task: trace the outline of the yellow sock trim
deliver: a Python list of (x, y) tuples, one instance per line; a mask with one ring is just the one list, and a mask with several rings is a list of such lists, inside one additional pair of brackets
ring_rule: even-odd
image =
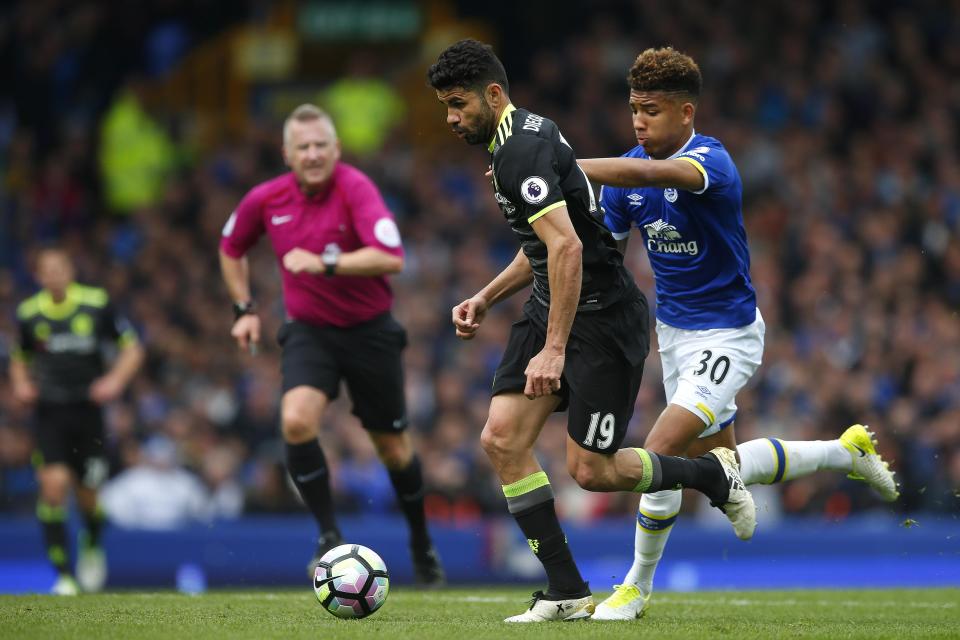
[(66, 563), (68, 558), (67, 557), (66, 551), (62, 546), (54, 545), (49, 548), (48, 555), (49, 560), (55, 565), (61, 565)]
[(516, 497), (550, 484), (547, 475), (544, 471), (539, 471), (511, 484), (503, 485), (502, 488), (505, 497), (510, 498)]
[(65, 507), (59, 506), (54, 506), (41, 502), (37, 502), (37, 517), (42, 522), (62, 522), (67, 520), (67, 511)]
[(649, 452), (642, 448), (632, 448), (640, 458), (642, 465), (642, 472), (641, 479), (634, 488), (632, 492), (642, 493), (649, 489), (652, 482), (653, 472), (653, 466)]

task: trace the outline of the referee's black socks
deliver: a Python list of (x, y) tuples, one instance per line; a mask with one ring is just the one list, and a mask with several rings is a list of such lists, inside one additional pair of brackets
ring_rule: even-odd
[(315, 438), (304, 443), (298, 444), (285, 443), (286, 459), (287, 468), (304, 502), (315, 518), (323, 535), (334, 531), (339, 538), (340, 534), (337, 525), (330, 485), (329, 472), (323, 451)]
[(431, 542), (427, 528), (424, 504), (424, 487), (421, 464), (418, 458), (415, 454), (405, 468), (398, 470), (388, 470), (390, 479), (396, 493), (399, 505), (409, 525), (411, 538), (411, 547), (418, 551), (424, 552), (430, 547)]

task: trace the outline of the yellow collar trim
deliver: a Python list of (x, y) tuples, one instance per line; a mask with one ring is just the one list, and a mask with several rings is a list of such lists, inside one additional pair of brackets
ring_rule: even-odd
[(45, 289), (40, 292), (37, 299), (40, 312), (48, 318), (56, 320), (63, 319), (71, 315), (76, 308), (79, 295), (78, 287), (74, 282), (67, 287), (64, 300), (60, 302), (56, 302), (53, 298), (51, 292)]
[(498, 122), (491, 140), (488, 146), (488, 151), (492, 153), (497, 139), (497, 131), (509, 114), (516, 110), (516, 107), (510, 102), (505, 108)]

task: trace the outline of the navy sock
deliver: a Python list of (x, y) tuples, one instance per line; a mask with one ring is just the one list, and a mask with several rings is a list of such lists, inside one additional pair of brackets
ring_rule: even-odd
[[(721, 465), (713, 454), (707, 453), (702, 456), (692, 459), (671, 456), (652, 454), (658, 458), (662, 475), (662, 489), (671, 489), (679, 486), (695, 489), (705, 494), (714, 504), (722, 504), (726, 502), (729, 496), (729, 487), (726, 476)], [(650, 492), (660, 490), (651, 488)]]
[(315, 518), (322, 533), (336, 532), (337, 538), (341, 535), (337, 526), (330, 484), (329, 471), (323, 452), (316, 439), (300, 444), (286, 443), (286, 461), (288, 470), (304, 502)]
[(419, 551), (424, 551), (430, 547), (431, 543), (426, 523), (426, 517), (424, 507), (424, 486), (421, 465), (418, 457), (414, 455), (410, 463), (406, 468), (399, 470), (389, 470), (389, 476), (396, 493), (399, 505), (409, 525), (411, 538), (411, 547)]
[(548, 578), (547, 599), (566, 599), (588, 595), (590, 591), (573, 559), (564, 533), (557, 518), (554, 500), (551, 499), (513, 514), (534, 553), (543, 565)]

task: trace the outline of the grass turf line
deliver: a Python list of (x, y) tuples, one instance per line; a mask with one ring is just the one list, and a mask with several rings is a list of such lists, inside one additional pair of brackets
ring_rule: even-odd
[[(194, 597), (168, 592), (122, 592), (66, 598), (46, 596), (0, 596), (0, 626), (2, 638), (114, 639), (187, 638), (191, 640), (262, 638), (330, 638), (334, 639), (411, 638), (430, 640), (489, 638), (498, 640), (571, 638), (584, 639), (633, 637), (703, 639), (730, 637), (745, 640), (788, 637), (838, 640), (848, 638), (957, 638), (960, 633), (960, 589), (836, 590), (739, 592), (659, 593), (644, 620), (621, 622), (590, 621), (531, 625), (506, 625), (501, 618), (523, 611), (529, 590), (493, 588), (461, 588), (438, 591), (418, 591), (400, 586), (394, 589), (384, 607), (370, 618), (358, 621), (340, 621), (321, 609), (309, 588), (297, 591), (216, 591)], [(595, 596), (598, 601), (608, 594), (599, 592)]]

